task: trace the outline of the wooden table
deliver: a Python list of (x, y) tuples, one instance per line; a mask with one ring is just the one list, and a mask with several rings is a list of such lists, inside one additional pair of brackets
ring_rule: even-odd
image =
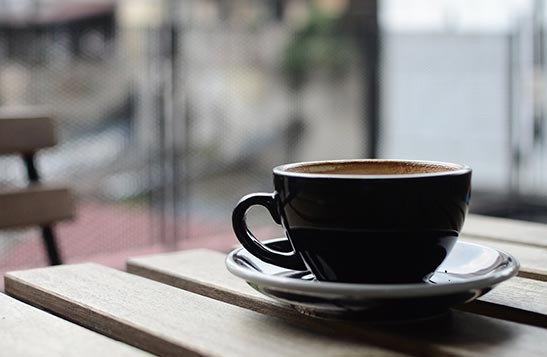
[(129, 259), (126, 273), (95, 264), (67, 265), (7, 273), (5, 277), (6, 295), (0, 294), (0, 355), (4, 356), (86, 356), (134, 356), (151, 354), (177, 356), (392, 356), (424, 355), (445, 356), (547, 356), (547, 225), (474, 216), (470, 216), (461, 239), (495, 247), (514, 254), (522, 264), (520, 275), (504, 283), (475, 302), (457, 307), (447, 316), (433, 320), (403, 324), (381, 325), (311, 318), (299, 314), (287, 307), (261, 295), (225, 270), (224, 254), (207, 250), (194, 250)]

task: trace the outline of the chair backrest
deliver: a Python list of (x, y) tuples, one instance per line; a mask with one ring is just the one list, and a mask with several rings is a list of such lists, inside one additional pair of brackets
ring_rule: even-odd
[(51, 147), (56, 145), (57, 141), (54, 122), (51, 116), (35, 110), (14, 109), (8, 110), (0, 110), (0, 155), (15, 154), (33, 153), (41, 149)]
[(50, 263), (57, 265), (60, 261), (51, 227), (55, 222), (74, 218), (74, 206), (72, 194), (68, 188), (55, 186), (48, 186), (40, 182), (40, 177), (35, 165), (35, 153), (41, 149), (54, 146), (57, 142), (54, 122), (51, 116), (41, 111), (24, 108), (20, 109), (0, 110), (0, 155), (20, 155), (26, 168), (29, 182), (28, 187), (8, 190), (0, 190), (0, 229), (7, 229), (37, 226), (42, 227), (42, 234), (46, 242)]
[(37, 226), (50, 225), (60, 221), (73, 218), (74, 214), (74, 207), (71, 193), (69, 189), (61, 187), (49, 187), (41, 185), (33, 185), (29, 188), (6, 191), (0, 191), (0, 229), (12, 229), (33, 226)]

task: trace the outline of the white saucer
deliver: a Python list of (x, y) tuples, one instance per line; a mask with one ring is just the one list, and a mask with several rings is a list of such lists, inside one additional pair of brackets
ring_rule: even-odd
[[(230, 252), (226, 259), (226, 266), (231, 273), (245, 280), (254, 288), (264, 294), (277, 300), (290, 305), (304, 314), (318, 316), (383, 320), (404, 320), (424, 317), (445, 312), (452, 306), (469, 302), (488, 292), (498, 284), (516, 275), (520, 264), (513, 256), (495, 249), (462, 241), (458, 241), (450, 254), (429, 280), (414, 284), (358, 284), (325, 282), (317, 281), (309, 271), (295, 271), (268, 264), (255, 257), (242, 247)], [(280, 251), (290, 251), (290, 246), (285, 237), (265, 242), (267, 246)]]

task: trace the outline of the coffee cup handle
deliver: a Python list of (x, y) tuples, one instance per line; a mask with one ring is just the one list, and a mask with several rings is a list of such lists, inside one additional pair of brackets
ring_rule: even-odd
[(282, 252), (273, 250), (267, 247), (256, 238), (249, 229), (246, 222), (246, 214), (251, 206), (258, 205), (265, 207), (270, 213), (272, 217), (277, 224), (281, 224), (281, 221), (276, 202), (276, 193), (254, 193), (245, 196), (240, 200), (233, 211), (232, 218), (233, 229), (236, 236), (245, 249), (258, 258), (265, 262), (285, 268), (295, 270), (306, 270), (306, 267), (301, 259), (294, 251), (290, 252)]

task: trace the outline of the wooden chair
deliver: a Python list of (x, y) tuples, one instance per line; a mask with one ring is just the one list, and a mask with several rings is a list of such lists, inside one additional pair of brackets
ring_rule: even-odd
[(36, 167), (36, 153), (41, 149), (54, 146), (57, 142), (55, 132), (54, 122), (51, 117), (42, 113), (26, 109), (8, 110), (0, 110), (0, 155), (20, 155), (26, 170), (29, 185), (25, 188), (7, 191), (0, 190), (0, 229), (10, 229), (34, 226), (40, 227), (50, 265), (56, 265), (62, 263), (60, 254), (55, 239), (53, 224), (59, 221), (73, 218), (74, 214), (73, 198), (69, 189), (64, 187), (47, 186), (40, 183), (40, 176)]

